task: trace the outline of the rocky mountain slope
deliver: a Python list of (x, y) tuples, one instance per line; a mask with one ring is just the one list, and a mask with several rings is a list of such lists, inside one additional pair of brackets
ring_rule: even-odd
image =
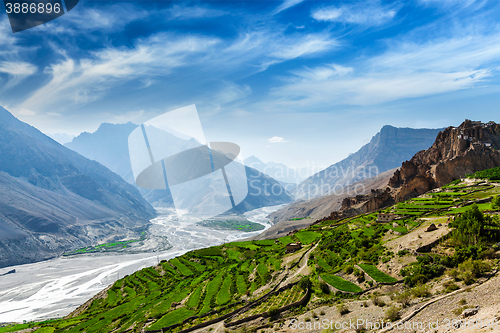
[(375, 191), (363, 196), (352, 197), (344, 199), (340, 210), (331, 214), (327, 219), (339, 219), (358, 214), (369, 212), (391, 204), (412, 198), (472, 173), (483, 170), (500, 166), (500, 125), (493, 122), (485, 123), (467, 120), (458, 127), (449, 127), (439, 133), (434, 143), (429, 149), (419, 152), (408, 161), (404, 162), (391, 178), (386, 189)]
[(402, 162), (409, 159), (416, 153), (421, 150), (429, 148), (435, 140), (440, 129), (424, 129), (398, 128), (386, 125), (371, 140), (371, 141), (356, 152), (345, 159), (308, 178), (298, 185), (293, 194), (298, 198), (309, 198), (331, 194), (333, 191), (338, 191), (343, 187), (361, 180), (374, 177), (379, 174), (389, 170), (400, 166)]
[[(9, 331), (18, 331), (30, 327), (52, 332), (120, 332), (126, 330), (138, 332), (211, 332), (230, 331), (295, 332), (299, 330), (356, 332), (348, 329), (350, 320), (357, 326), (357, 332), (370, 331), (387, 332), (378, 328), (399, 322), (402, 332), (449, 332), (458, 330), (446, 326), (446, 320), (467, 319), (483, 319), (498, 320), (500, 299), (497, 294), (500, 250), (498, 207), (489, 202), (500, 195), (500, 184), (497, 180), (500, 170), (496, 168), (480, 181), (468, 179), (383, 210), (339, 221), (321, 221), (304, 230), (295, 230), (277, 239), (231, 242), (208, 248), (198, 249), (140, 270), (117, 281), (64, 318), (44, 322), (9, 326)], [(401, 213), (401, 218), (383, 223), (379, 221), (379, 214), (390, 212)], [(470, 223), (480, 230), (475, 239), (482, 245), (477, 246), (468, 235)], [(440, 327), (419, 326), (407, 328), (404, 324), (414, 322), (428, 324), (440, 321)], [(484, 330), (466, 332), (492, 331), (483, 321), (478, 323)], [(347, 328), (336, 330), (334, 323), (347, 323)], [(366, 322), (379, 325), (371, 329)]]
[(391, 169), (372, 178), (361, 180), (353, 184), (344, 187), (342, 191), (337, 194), (332, 194), (306, 200), (298, 200), (270, 214), (269, 217), (274, 224), (281, 222), (257, 237), (265, 237), (276, 229), (277, 232), (281, 233), (284, 226), (282, 221), (290, 221), (285, 224), (296, 226), (323, 218), (332, 212), (341, 209), (342, 203), (344, 199), (350, 197), (355, 194), (361, 195), (369, 193), (373, 190), (384, 188), (385, 189), (389, 180), (397, 169)]
[[(125, 124), (114, 124), (104, 123), (93, 133), (84, 132), (65, 145), (67, 147), (90, 159), (97, 161), (110, 169), (135, 186), (149, 203), (155, 207), (173, 207), (173, 201), (169, 190), (147, 190), (137, 187), (134, 180), (129, 154), (128, 143), (128, 136), (138, 126), (130, 122)], [(237, 210), (243, 212), (262, 207), (282, 204), (292, 202), (292, 196), (280, 183), (271, 177), (251, 167), (245, 167), (248, 183), (249, 195), (238, 205)], [(166, 132), (158, 133), (159, 137), (174, 150), (185, 145), (186, 141)], [(210, 187), (206, 187), (205, 194), (196, 193), (197, 195), (206, 197), (215, 194), (210, 192)], [(197, 207), (193, 205), (192, 210), (196, 211)]]
[(138, 230), (148, 224), (149, 219), (155, 216), (155, 211), (142, 197), (138, 191), (120, 177), (99, 163), (89, 160), (56, 142), (33, 127), (21, 122), (4, 109), (0, 109), (0, 267), (42, 260), (55, 256), (69, 249), (85, 246), (94, 242), (136, 235)]
[(298, 184), (304, 180), (307, 174), (307, 170), (304, 168), (291, 168), (285, 165), (286, 164), (271, 162), (265, 163), (255, 156), (253, 155), (245, 159), (245, 165), (266, 174), (275, 179), (283, 184), (288, 188), (292, 189), (294, 185)]

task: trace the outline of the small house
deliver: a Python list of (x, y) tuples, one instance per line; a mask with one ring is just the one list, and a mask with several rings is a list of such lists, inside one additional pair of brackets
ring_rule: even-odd
[(380, 213), (377, 218), (377, 222), (381, 223), (390, 222), (396, 219), (396, 214), (388, 213)]
[(296, 242), (298, 243), (290, 243), (286, 245), (286, 251), (287, 253), (291, 253), (300, 250), (302, 247), (301, 242)]

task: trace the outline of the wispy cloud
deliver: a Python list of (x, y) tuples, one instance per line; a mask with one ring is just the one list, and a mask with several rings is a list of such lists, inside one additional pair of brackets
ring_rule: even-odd
[(441, 41), (431, 41), (425, 44), (403, 43), (394, 47), (380, 56), (358, 62), (352, 67), (344, 67), (335, 64), (304, 69), (300, 71), (293, 71), (293, 76), (286, 78), (283, 86), (275, 89), (272, 93), (273, 99), (280, 105), (298, 105), (312, 108), (320, 106), (339, 104), (371, 105), (399, 99), (425, 96), (471, 88), (481, 84), (487, 79), (496, 74), (500, 57), (500, 33), (488, 36), (471, 36)]
[(115, 33), (122, 30), (125, 26), (134, 21), (148, 17), (150, 14), (146, 11), (130, 3), (121, 3), (119, 4), (106, 4), (98, 7), (78, 6), (73, 9), (70, 15), (66, 15), (62, 16), (56, 20), (47, 23), (37, 27), (37, 31), (47, 34), (56, 35), (62, 36), (80, 34), (88, 34), (89, 31), (112, 31)]
[(133, 48), (107, 48), (103, 50), (93, 52), (91, 58), (85, 58), (78, 61), (67, 56), (61, 61), (46, 68), (45, 73), (51, 76), (51, 80), (37, 91), (28, 99), (22, 103), (20, 107), (44, 107), (55, 102), (86, 103), (101, 98), (106, 90), (125, 81), (148, 77), (152, 77), (169, 74), (173, 69), (192, 63), (189, 61), (191, 55), (205, 51), (217, 44), (218, 39), (192, 36), (185, 38), (180, 38), (171, 35), (159, 34), (145, 39), (139, 40)]
[[(285, 34), (283, 29), (261, 29), (241, 34), (232, 41), (224, 41), (215, 37), (187, 34), (161, 33), (136, 41), (132, 47), (108, 47), (101, 50), (90, 52), (91, 56), (80, 59), (71, 58), (64, 50), (59, 51), (65, 58), (45, 68), (44, 73), (52, 79), (19, 106), (29, 108), (44, 108), (56, 102), (87, 103), (103, 98), (109, 90), (131, 80), (140, 80), (142, 88), (146, 88), (155, 83), (163, 80), (175, 70), (182, 67), (193, 68), (203, 65), (205, 74), (209, 76), (208, 72), (213, 73), (213, 79), (244, 67), (255, 72), (266, 70), (271, 65), (302, 57), (316, 56), (339, 46), (336, 39), (325, 33), (305, 34)], [(210, 98), (217, 104), (221, 101), (230, 102), (248, 95), (251, 90), (248, 86), (235, 86), (226, 82), (225, 87)]]
[(198, 6), (193, 6), (175, 5), (168, 10), (174, 19), (185, 19), (208, 18), (221, 16), (226, 14), (226, 12), (221, 10), (204, 7)]
[(393, 6), (389, 7), (380, 5), (379, 1), (368, 1), (370, 2), (356, 3), (347, 5), (335, 6), (330, 6), (317, 9), (312, 12), (311, 15), (315, 20), (322, 21), (356, 24), (374, 26), (380, 25), (392, 20), (397, 13), (398, 9)]
[(474, 4), (478, 4), (478, 3), (482, 6), (483, 4), (487, 2), (487, 0), (434, 0), (419, 0), (420, 3), (426, 5), (431, 6), (429, 5), (435, 6), (448, 7), (457, 6), (464, 7), (468, 7)]
[(9, 80), (5, 88), (11, 87), (16, 85), (24, 79), (33, 74), (37, 71), (37, 67), (29, 63), (20, 61), (8, 62), (10, 61), (0, 61), (0, 73), (4, 73), (9, 76)]
[(281, 12), (298, 4), (304, 1), (305, 0), (284, 0), (281, 5), (276, 8), (271, 14), (274, 15)]
[(275, 136), (273, 137), (268, 139), (267, 141), (271, 143), (286, 143), (289, 142), (282, 137), (276, 136)]

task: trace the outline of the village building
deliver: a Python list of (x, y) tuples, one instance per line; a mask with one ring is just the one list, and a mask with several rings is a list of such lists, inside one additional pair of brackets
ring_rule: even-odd
[(300, 250), (302, 247), (301, 242), (296, 242), (298, 243), (290, 243), (286, 245), (286, 251), (287, 253), (291, 253)]
[(390, 222), (396, 219), (397, 217), (397, 215), (396, 214), (388, 213), (380, 213), (377, 218), (377, 222), (381, 223)]

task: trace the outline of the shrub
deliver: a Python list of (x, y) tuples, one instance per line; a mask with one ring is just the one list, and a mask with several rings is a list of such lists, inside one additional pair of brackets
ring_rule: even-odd
[(463, 280), (463, 281), (466, 285), (470, 285), (474, 283), (475, 281), (475, 280), (472, 273), (468, 271), (464, 272), (463, 271), (460, 275), (461, 280)]
[(391, 306), (390, 308), (386, 310), (385, 315), (385, 319), (389, 321), (393, 322), (399, 319), (400, 319), (400, 313), (399, 308), (395, 307), (396, 306)]
[(386, 305), (385, 303), (380, 297), (377, 293), (373, 293), (375, 294), (372, 294), (371, 299), (374, 305), (381, 307), (385, 306)]
[(460, 280), (459, 279), (459, 271), (456, 269), (452, 269), (450, 270), (446, 273), (456, 281)]
[(308, 290), (311, 286), (311, 282), (309, 278), (310, 277), (305, 276), (303, 277), (302, 277), (298, 284), (301, 289), (304, 290)]
[(411, 291), (412, 294), (416, 297), (428, 297), (432, 295), (427, 285), (421, 285), (414, 287)]
[(450, 282), (444, 284), (446, 294), (454, 291), (460, 289), (460, 287), (454, 283)]
[(470, 272), (474, 278), (478, 278), (480, 277), (485, 273), (491, 270), (491, 265), (487, 262), (480, 260), (475, 260), (469, 259), (458, 266), (459, 271), (466, 272)]
[(337, 307), (338, 312), (339, 310), (340, 315), (343, 315), (349, 313), (350, 311), (345, 304), (345, 303), (341, 302), (343, 303), (338, 304)]
[(325, 294), (330, 294), (330, 289), (327, 283), (323, 281), (321, 281), (319, 285), (320, 287), (321, 292)]
[(278, 315), (279, 313), (279, 309), (276, 307), (271, 307), (268, 311), (268, 313), (270, 317), (274, 317)]
[(492, 200), (491, 205), (491, 209), (495, 211), (496, 211), (500, 210), (500, 195), (496, 195)]
[(352, 274), (354, 270), (354, 266), (351, 264), (344, 267), (344, 272), (347, 274)]
[(399, 257), (402, 257), (411, 253), (407, 250), (405, 249), (403, 250), (398, 251), (398, 253), (397, 253)]
[(408, 290), (406, 290), (402, 292), (396, 294), (394, 298), (396, 301), (397, 302), (401, 304), (403, 308), (408, 306), (410, 304), (411, 300), (411, 292)]

